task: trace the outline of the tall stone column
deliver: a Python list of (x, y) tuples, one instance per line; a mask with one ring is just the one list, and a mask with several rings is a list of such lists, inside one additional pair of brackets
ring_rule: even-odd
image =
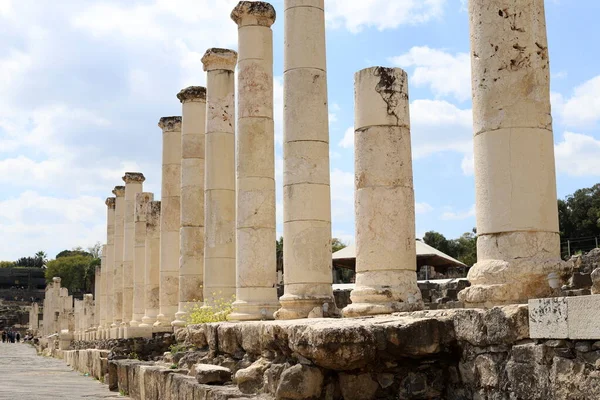
[(203, 301), (204, 249), (204, 190), (205, 158), (206, 104), (206, 87), (192, 86), (181, 90), (177, 96), (182, 104), (182, 130), (181, 209), (179, 289), (179, 309), (176, 315), (176, 319), (173, 323), (174, 326), (185, 326), (187, 313), (194, 305), (202, 305)]
[(273, 34), (270, 27), (275, 22), (276, 12), (270, 3), (241, 1), (230, 15), (238, 26), (239, 49), (238, 72), (238, 114), (237, 137), (237, 190), (236, 269), (237, 277), (236, 298), (230, 320), (249, 320), (272, 319), (279, 306), (276, 288), (277, 275), (275, 242), (276, 236), (273, 99)]
[(106, 262), (106, 245), (101, 245), (101, 263), (100, 267), (97, 267), (96, 271), (94, 295), (94, 303), (95, 311), (94, 313), (95, 317), (94, 326), (99, 333), (102, 326), (105, 318), (104, 314), (105, 296), (105, 285), (104, 278), (105, 280)]
[(151, 201), (148, 206), (146, 217), (145, 263), (145, 291), (144, 295), (145, 313), (140, 327), (151, 327), (157, 320), (157, 316), (159, 312), (159, 290), (160, 268), (160, 231), (161, 205), (161, 201)]
[(293, 319), (316, 315), (328, 315), (337, 314), (332, 288), (331, 231), (331, 213), (327, 82), (324, 7), (324, 0), (286, 0), (284, 8), (285, 27), (284, 52), (284, 186), (283, 198), (284, 218), (284, 275), (285, 293), (280, 299), (282, 307), (276, 314), (277, 319)]
[(209, 306), (214, 304), (214, 300), (222, 299), (228, 301), (235, 296), (236, 279), (235, 274), (235, 221), (236, 209), (235, 186), (235, 92), (234, 72), (237, 61), (237, 53), (231, 50), (212, 48), (207, 51), (201, 60), (207, 73), (207, 95), (205, 173), (205, 219), (204, 276), (204, 305)]
[(160, 312), (155, 326), (171, 328), (171, 323), (175, 318), (175, 314), (178, 310), (179, 279), (180, 219), (181, 165), (181, 116), (161, 118), (158, 125), (163, 130), (162, 176), (161, 203), (160, 254), (160, 292), (159, 296), (160, 306)]
[(107, 211), (107, 222), (106, 267), (103, 273), (105, 275), (104, 282), (105, 286), (104, 290), (106, 294), (104, 302), (105, 306), (102, 338), (104, 339), (108, 339), (110, 335), (110, 327), (113, 320), (113, 310), (114, 306), (113, 302), (114, 296), (114, 289), (113, 285), (114, 275), (114, 244), (115, 222), (115, 213), (116, 197), (110, 197), (106, 199)]
[(462, 291), (459, 298), (471, 306), (489, 306), (510, 303), (525, 302), (530, 298), (543, 297), (551, 293), (547, 275), (561, 272), (560, 248), (552, 123), (549, 90), (550, 76), (544, 6), (544, 0), (470, 0), (469, 6), (472, 58), (472, 72), (477, 235), (477, 251), (478, 261), (470, 270), (468, 276), (472, 286)]
[(140, 173), (126, 172), (122, 179), (125, 183), (125, 195), (124, 238), (123, 271), (123, 313), (122, 322), (123, 326), (128, 326), (133, 317), (133, 292), (134, 270), (135, 238), (135, 208), (136, 194), (143, 192), (143, 183), (145, 179), (144, 175)]
[(414, 310), (422, 308), (421, 293), (417, 285), (416, 264), (415, 213), (411, 147), (408, 87), (407, 73), (399, 68), (372, 67), (357, 72), (355, 76), (355, 191), (356, 235), (356, 287), (351, 293), (352, 303), (343, 310), (344, 317), (371, 315)]
[(135, 200), (135, 222), (134, 233), (135, 243), (133, 285), (133, 318), (130, 323), (130, 326), (137, 327), (140, 325), (145, 314), (145, 285), (146, 263), (146, 237), (147, 233), (146, 220), (149, 204), (153, 201), (154, 197), (153, 193), (144, 192), (142, 193), (137, 193)]
[(118, 327), (121, 325), (123, 312), (123, 259), (124, 237), (124, 223), (125, 201), (125, 186), (116, 186), (113, 191), (116, 197), (115, 206), (114, 241), (114, 259), (113, 282), (113, 323), (111, 326), (110, 338), (118, 338), (119, 334)]

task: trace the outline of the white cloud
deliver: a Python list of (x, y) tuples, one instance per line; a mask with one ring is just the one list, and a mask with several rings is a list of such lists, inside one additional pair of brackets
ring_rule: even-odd
[(565, 132), (563, 136), (563, 140), (555, 145), (555, 154), (557, 171), (566, 175), (573, 176), (600, 176), (600, 141), (591, 136), (569, 132)]
[(475, 216), (475, 205), (473, 205), (469, 210), (462, 212), (458, 212), (448, 211), (443, 213), (441, 217), (442, 220), (463, 220), (471, 218)]
[(106, 208), (103, 199), (90, 196), (82, 196), (71, 198), (59, 198), (41, 195), (32, 191), (25, 191), (15, 198), (11, 198), (0, 201), (0, 221), (2, 225), (0, 232), (0, 241), (9, 245), (3, 247), (2, 259), (12, 261), (23, 256), (33, 255), (36, 251), (43, 250), (48, 252), (51, 257), (61, 250), (77, 246), (88, 247), (95, 243), (106, 234)]
[(551, 99), (554, 112), (559, 115), (564, 124), (571, 127), (585, 127), (595, 125), (600, 119), (600, 75), (585, 82), (574, 89), (571, 97), (567, 98), (560, 94), (556, 93), (552, 93)]
[(359, 32), (364, 28), (374, 27), (380, 30), (393, 29), (406, 24), (421, 24), (439, 18), (443, 15), (443, 10), (447, 0), (327, 0), (326, 5), (326, 18), (329, 24), (334, 27), (342, 26), (354, 33)]
[(425, 214), (430, 212), (433, 211), (433, 207), (427, 203), (419, 203), (415, 202), (415, 213), (418, 214)]
[(469, 176), (473, 176), (474, 174), (474, 157), (473, 153), (469, 153), (464, 156), (461, 162), (461, 168), (463, 172), (464, 175)]
[(468, 53), (463, 53), (451, 54), (442, 50), (430, 48), (426, 46), (420, 47), (413, 47), (406, 53), (389, 59), (393, 64), (403, 68), (415, 68), (410, 76), (410, 83), (418, 87), (423, 86), (428, 86), (436, 97), (452, 96), (459, 101), (465, 101), (471, 99), (471, 89), (470, 58)]
[(330, 176), (331, 186), (332, 216), (332, 221), (334, 225), (343, 222), (352, 221), (354, 216), (354, 173), (343, 171), (335, 167), (331, 172), (331, 178)]
[(438, 100), (416, 100), (411, 103), (411, 136), (414, 158), (424, 157), (442, 151), (452, 151), (461, 153), (466, 155), (472, 153), (472, 111), (468, 109), (463, 110), (446, 101)]
[(353, 149), (354, 147), (354, 127), (348, 127), (345, 132), (343, 138), (338, 144), (339, 146), (346, 149)]

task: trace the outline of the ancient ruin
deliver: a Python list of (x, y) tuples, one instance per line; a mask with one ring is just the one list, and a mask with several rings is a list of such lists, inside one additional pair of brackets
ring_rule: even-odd
[[(107, 237), (97, 275), (95, 304), (91, 293), (75, 301), (57, 277), (47, 287), (41, 324), (36, 306), (30, 311), (31, 329), (40, 333), (39, 349), (106, 383), (109, 389), (137, 399), (326, 399), (339, 400), (404, 399), (600, 399), (600, 325), (594, 313), (600, 302), (600, 251), (564, 262), (560, 259), (549, 81), (549, 65), (543, 0), (470, 0), (478, 263), (469, 271), (468, 279), (436, 285), (417, 280), (417, 251), (408, 87), (408, 76), (403, 69), (377, 66), (358, 71), (355, 76), (355, 161), (356, 281), (349, 298), (334, 297), (332, 273), (330, 176), (324, 0), (286, 0), (284, 4), (284, 182), (275, 182), (273, 84), (273, 30), (277, 15), (272, 5), (258, 1), (240, 1), (230, 15), (238, 27), (238, 51), (211, 47), (202, 58), (208, 86), (189, 86), (178, 93), (183, 117), (161, 117), (163, 153), (161, 202), (142, 190), (143, 174), (128, 172), (107, 202)], [(283, 187), (284, 226), (283, 261), (284, 296), (277, 298), (275, 185)], [(210, 313), (211, 322), (191, 320), (192, 310)], [(436, 290), (445, 301), (433, 301)]]

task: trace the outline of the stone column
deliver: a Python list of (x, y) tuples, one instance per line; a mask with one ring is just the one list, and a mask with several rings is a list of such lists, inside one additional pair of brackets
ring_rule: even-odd
[(133, 295), (133, 318), (129, 325), (136, 328), (140, 325), (145, 314), (145, 285), (146, 263), (146, 235), (147, 233), (146, 220), (149, 204), (153, 201), (154, 197), (152, 193), (143, 192), (136, 195), (135, 204), (135, 222), (134, 235), (135, 239)]
[(110, 197), (106, 199), (107, 211), (107, 228), (106, 261), (106, 268), (103, 273), (105, 275), (104, 282), (104, 291), (106, 295), (104, 303), (104, 318), (102, 338), (104, 339), (108, 339), (110, 335), (109, 329), (113, 320), (113, 313), (114, 303), (113, 305), (114, 293), (113, 283), (114, 277), (114, 240), (115, 218), (115, 211), (116, 197)]
[(276, 239), (273, 102), (273, 34), (270, 27), (275, 22), (276, 12), (270, 3), (241, 1), (230, 15), (238, 26), (239, 59), (238, 64), (238, 114), (237, 137), (237, 190), (236, 269), (237, 277), (236, 298), (233, 313), (228, 317), (233, 320), (249, 320), (272, 319), (279, 306), (276, 288)]
[(286, 0), (284, 8), (285, 27), (284, 50), (284, 187), (283, 197), (284, 217), (284, 277), (285, 293), (280, 299), (282, 307), (276, 314), (277, 319), (290, 319), (337, 314), (332, 287), (331, 231), (328, 112), (324, 7), (324, 0)]
[(108, 253), (108, 245), (104, 244), (102, 247), (102, 258), (100, 270), (100, 285), (98, 288), (98, 295), (96, 299), (96, 313), (98, 320), (98, 339), (101, 339), (103, 326), (106, 325), (106, 274), (108, 258), (107, 251)]
[(113, 323), (111, 326), (110, 338), (118, 338), (119, 334), (118, 328), (122, 322), (123, 306), (123, 257), (124, 235), (125, 186), (116, 186), (113, 191), (116, 197), (115, 205), (114, 242), (114, 258), (113, 281)]
[(357, 72), (355, 76), (355, 186), (356, 240), (356, 287), (351, 293), (352, 303), (343, 310), (344, 316), (372, 315), (414, 310), (422, 308), (421, 294), (417, 284), (416, 265), (415, 213), (411, 149), (408, 87), (407, 73), (399, 68), (372, 67)]
[(470, 306), (489, 306), (509, 303), (526, 302), (529, 298), (543, 297), (552, 293), (547, 279), (550, 273), (561, 273), (560, 245), (558, 219), (553, 136), (549, 89), (550, 77), (544, 6), (544, 0), (470, 0), (469, 7), (472, 57), (472, 71), (477, 232), (477, 249), (478, 261), (470, 270), (468, 276), (472, 286), (462, 291), (458, 297)]
[(204, 271), (204, 305), (211, 306), (217, 298), (230, 302), (235, 295), (236, 280), (235, 275), (235, 216), (236, 212), (235, 185), (235, 120), (234, 71), (237, 61), (237, 53), (231, 50), (214, 48), (207, 51), (201, 60), (207, 73), (207, 95), (205, 173), (205, 224)]
[(146, 217), (145, 265), (145, 314), (142, 320), (140, 327), (151, 327), (157, 320), (157, 316), (159, 312), (159, 290), (160, 268), (160, 231), (161, 205), (161, 201), (152, 201), (148, 206)]
[(160, 236), (160, 292), (159, 296), (160, 306), (160, 312), (155, 327), (170, 327), (178, 308), (179, 281), (180, 217), (181, 169), (181, 116), (161, 118), (158, 125), (163, 130), (162, 176), (161, 203), (162, 204)]
[(179, 286), (179, 308), (173, 325), (183, 327), (186, 323), (187, 312), (195, 305), (202, 305), (203, 299), (204, 249), (204, 194), (206, 107), (206, 88), (198, 86), (191, 86), (179, 92), (177, 96), (182, 104), (182, 131), (181, 206), (180, 251)]
[(123, 326), (129, 326), (133, 313), (133, 292), (134, 270), (135, 236), (135, 208), (136, 194), (143, 192), (143, 183), (145, 179), (144, 175), (140, 173), (127, 172), (122, 179), (125, 183), (125, 195), (124, 238), (123, 269), (123, 313), (122, 322)]

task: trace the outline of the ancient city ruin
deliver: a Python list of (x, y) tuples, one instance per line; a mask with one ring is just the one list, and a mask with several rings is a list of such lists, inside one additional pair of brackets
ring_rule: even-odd
[[(402, 69), (377, 66), (358, 71), (355, 76), (355, 146), (356, 282), (348, 304), (338, 308), (332, 286), (331, 219), (328, 117), (324, 0), (286, 0), (283, 21), (285, 31), (284, 104), (284, 295), (278, 298), (275, 241), (275, 187), (272, 25), (277, 22), (274, 8), (267, 2), (241, 1), (230, 15), (239, 28), (238, 50), (209, 48), (202, 59), (208, 87), (190, 86), (175, 95), (182, 105), (182, 115), (159, 118), (163, 146), (161, 199), (143, 191), (144, 175), (128, 171), (107, 201), (106, 238), (94, 293), (74, 302), (58, 277), (47, 287), (41, 326), (33, 309), (30, 328), (38, 331), (40, 351), (64, 360), (74, 368), (135, 399), (489, 399), (600, 399), (600, 323), (594, 315), (600, 296), (580, 292), (563, 298), (561, 288), (578, 267), (561, 260), (549, 85), (550, 75), (543, 0), (470, 0), (477, 225), (477, 264), (469, 271), (470, 286), (463, 288), (450, 309), (426, 310), (416, 273), (415, 216), (407, 74)], [(188, 324), (191, 309), (210, 306), (222, 299), (235, 299), (228, 322)]]

